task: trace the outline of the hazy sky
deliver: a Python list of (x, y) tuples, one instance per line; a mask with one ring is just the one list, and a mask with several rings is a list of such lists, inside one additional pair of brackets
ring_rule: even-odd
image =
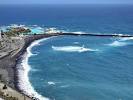
[(133, 0), (0, 0), (0, 4), (82, 4), (80, 3), (87, 4), (100, 4), (98, 3), (103, 4), (104, 2), (104, 4), (108, 3), (106, 4), (113, 4), (111, 3), (116, 4), (131, 4), (132, 3), (133, 5)]

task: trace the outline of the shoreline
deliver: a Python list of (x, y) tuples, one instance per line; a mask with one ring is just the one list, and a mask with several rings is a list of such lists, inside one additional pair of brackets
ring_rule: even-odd
[[(105, 35), (93, 34), (95, 35), (90, 34), (86, 34), (70, 33), (53, 33), (49, 34), (42, 34), (30, 35), (26, 35), (23, 37), (22, 38), (24, 43), (21, 44), (19, 50), (16, 50), (9, 53), (8, 51), (8, 54), (0, 58), (0, 63), (1, 63), (0, 67), (2, 75), (6, 74), (4, 78), (5, 78), (5, 81), (7, 78), (8, 82), (6, 83), (4, 84), (6, 84), (12, 88), (13, 89), (19, 92), (19, 93), (24, 95), (32, 99), (29, 95), (23, 93), (19, 86), (18, 85), (19, 79), (17, 65), (18, 65), (21, 60), (22, 62), (23, 55), (27, 52), (27, 48), (36, 40), (43, 39), (55, 36), (69, 35), (76, 36), (96, 36), (105, 37), (109, 36), (110, 37), (115, 37), (113, 38), (118, 37), (124, 38), (127, 37), (133, 37), (132, 35), (125, 35), (117, 34), (119, 35), (114, 34), (110, 35)], [(3, 70), (3, 74), (2, 72)]]
[[(19, 79), (17, 69), (17, 65), (20, 61), (22, 57), (26, 52), (27, 48), (36, 40), (48, 38), (53, 36), (57, 36), (60, 34), (42, 34), (38, 35), (28, 35), (24, 37), (23, 36), (24, 42), (24, 43), (20, 49), (21, 50), (19, 50), (15, 52), (14, 53), (13, 57), (10, 53), (0, 59), (0, 61), (2, 64), (1, 66), (0, 64), (0, 69), (4, 68), (3, 69), (4, 72), (5, 70), (7, 75), (3, 78), (7, 78), (4, 80), (7, 80), (5, 84), (6, 84), (14, 90), (19, 92), (18, 93), (22, 94), (28, 98), (31, 98), (31, 100), (33, 99), (28, 95), (23, 93), (18, 86), (18, 81)], [(3, 75), (6, 73), (1, 74)]]
[[(26, 52), (28, 47), (35, 41), (41, 39), (45, 38), (43, 39), (48, 38), (53, 36), (57, 36), (60, 34), (43, 34), (39, 35), (36, 35), (26, 36), (25, 41), (24, 47), (22, 47), (22, 49), (13, 57), (16, 58), (15, 63), (15, 69), (17, 65), (20, 61), (21, 61), (22, 57)], [(15, 80), (19, 79), (16, 77), (17, 73), (15, 72), (15, 75), (14, 80)], [(15, 81), (15, 88), (17, 88), (17, 84)], [(16, 69), (14, 70), (16, 71)]]
[(21, 56), (21, 58), (18, 62), (17, 67), (16, 65), (17, 70), (17, 74), (18, 78), (17, 82), (18, 82), (17, 84), (20, 91), (21, 89), (22, 93), (26, 94), (31, 97), (36, 98), (40, 100), (49, 100), (48, 98), (41, 95), (37, 92), (36, 91), (32, 85), (29, 80), (30, 80), (28, 74), (31, 69), (31, 67), (28, 63), (29, 58), (32, 56), (34, 56), (34, 54), (32, 54), (31, 49), (36, 46), (39, 45), (40, 42), (43, 41), (53, 38), (54, 37), (46, 37), (48, 38), (44, 38), (37, 40), (33, 41), (27, 48), (25, 53)]
[[(15, 73), (14, 78), (14, 80), (16, 80), (14, 84), (16, 89), (20, 92), (27, 96), (31, 98), (35, 98), (41, 100), (49, 100), (48, 98), (44, 97), (43, 97), (35, 91), (33, 87), (31, 85), (29, 81), (29, 78), (27, 76), (30, 70), (30, 68), (28, 68), (29, 67), (25, 65), (27, 68), (27, 70), (28, 71), (23, 70), (24, 74), (26, 74), (27, 79), (25, 80), (24, 81), (23, 79), (21, 76), (19, 76), (20, 74), (20, 70), (18, 68), (19, 65), (22, 69), (24, 66), (20, 65), (20, 64), (24, 63), (21, 61), (25, 60), (25, 57), (28, 63), (28, 58), (32, 55), (28, 54), (28, 51), (30, 50), (27, 50), (32, 48), (32, 42), (34, 45), (34, 42), (38, 42), (40, 39), (40, 41), (44, 39), (47, 39), (54, 36), (58, 36), (60, 34), (43, 34), (39, 35), (36, 35), (28, 36), (25, 38), (25, 42), (24, 46), (21, 50), (16, 56), (17, 59), (15, 63), (15, 70), (14, 75)], [(21, 84), (20, 83), (22, 82), (21, 80), (23, 80), (23, 81), (24, 82), (23, 83), (27, 84), (23, 86), (27, 86), (28, 90), (27, 92), (26, 88), (25, 90), (24, 87), (20, 87), (23, 85)], [(31, 90), (29, 94), (28, 92), (30, 90)], [(19, 78), (21, 77), (22, 79)]]

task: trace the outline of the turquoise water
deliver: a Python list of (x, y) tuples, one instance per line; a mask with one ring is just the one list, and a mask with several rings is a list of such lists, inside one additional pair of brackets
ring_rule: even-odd
[(133, 38), (126, 38), (122, 39), (118, 38), (109, 38), (91, 37), (87, 37), (81, 36), (77, 37), (71, 36), (60, 36), (62, 37), (57, 37), (49, 39), (39, 43), (39, 45), (32, 48), (33, 56), (29, 60), (29, 64), (32, 68), (29, 74), (30, 80), (37, 91), (39, 93), (54, 100), (133, 100), (133, 65), (132, 61), (133, 57)]
[[(34, 43), (27, 49), (28, 53), (19, 69), (24, 71), (20, 75), (20, 86), (22, 90), (27, 93), (32, 94), (33, 91), (36, 91), (35, 96), (39, 94), (50, 99), (55, 100), (133, 100), (133, 51), (133, 38), (94, 37), (76, 36), (60, 36)], [(26, 5), (18, 5), (20, 6), (14, 5), (11, 6), (7, 5), (0, 5), (0, 13), (3, 13), (0, 16), (0, 25), (5, 26), (11, 24), (23, 24), (28, 27), (32, 27), (32, 33), (41, 33), (45, 29), (53, 27), (59, 30), (70, 32), (78, 32), (106, 34), (133, 34), (133, 5)], [(29, 72), (29, 74), (24, 74), (25, 72)], [(29, 76), (27, 79), (27, 75)]]

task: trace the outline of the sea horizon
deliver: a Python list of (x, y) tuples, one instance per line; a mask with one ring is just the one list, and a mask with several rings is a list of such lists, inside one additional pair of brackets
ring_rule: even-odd
[[(133, 65), (132, 61), (133, 57), (133, 37), (102, 37), (98, 36), (94, 37), (88, 36), (68, 36), (58, 36), (50, 38), (41, 39), (34, 42), (28, 47), (20, 62), (17, 67), (18, 75), (19, 79), (18, 81), (18, 85), (20, 89), (23, 93), (35, 96), (41, 100), (45, 99), (56, 100), (133, 100), (133, 85), (132, 87), (133, 79), (132, 67)], [(0, 5), (0, 13), (2, 14), (0, 17), (0, 29), (4, 30), (9, 27), (15, 26), (16, 27), (20, 26), (28, 28), (32, 31), (28, 34), (44, 34), (47, 30), (51, 29), (55, 32), (70, 32), (79, 34), (83, 34), (88, 33), (105, 35), (103, 34), (111, 35), (109, 34), (129, 35), (133, 36), (133, 8), (132, 4), (75, 4), (68, 4), (62, 5), (48, 4), (39, 4), (13, 5)]]

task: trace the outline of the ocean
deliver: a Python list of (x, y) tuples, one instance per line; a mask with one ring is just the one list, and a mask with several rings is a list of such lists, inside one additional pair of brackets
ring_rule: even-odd
[[(27, 48), (27, 52), (24, 56), (22, 61), (19, 67), (18, 66), (20, 81), (19, 85), (21, 90), (25, 93), (35, 96), (41, 100), (45, 99), (56, 100), (133, 100), (133, 37), (128, 38), (104, 37), (77, 36), (76, 36), (58, 36), (39, 40), (34, 42)], [(38, 31), (52, 27), (67, 32), (87, 33), (110, 34), (128, 34), (133, 35), (133, 5), (0, 5), (0, 23), (1, 27), (3, 27), (12, 24), (23, 24), (26, 26), (33, 26), (38, 29)]]

